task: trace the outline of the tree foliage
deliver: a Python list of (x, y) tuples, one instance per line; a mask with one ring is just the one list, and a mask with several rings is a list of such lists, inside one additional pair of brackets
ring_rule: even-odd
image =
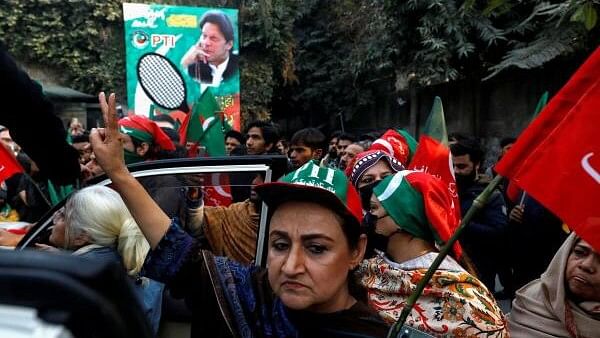
[[(531, 0), (363, 0), (206, 0), (201, 3), (190, 0), (155, 1), (177, 5), (238, 8), (240, 12), (242, 113), (245, 120), (268, 117), (271, 113), (280, 118), (294, 117), (302, 125), (331, 124), (338, 113), (343, 112), (346, 117), (381, 109), (378, 105), (384, 101), (394, 101), (398, 91), (405, 90), (409, 84), (428, 85), (468, 77), (489, 78), (511, 67), (537, 68), (558, 57), (564, 57), (576, 52), (586, 52), (596, 47), (598, 39), (597, 11), (600, 7), (600, 0)], [(55, 69), (63, 76), (62, 82), (84, 92), (94, 93), (102, 89), (112, 89), (124, 96), (124, 57), (121, 0), (58, 1), (46, 0), (5, 0), (0, 3), (0, 35), (16, 57), (24, 63)]]

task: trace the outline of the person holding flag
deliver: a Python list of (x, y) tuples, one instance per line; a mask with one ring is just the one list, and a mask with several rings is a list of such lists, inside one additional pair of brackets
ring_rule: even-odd
[[(368, 229), (368, 241), (376, 250), (375, 256), (362, 262), (355, 275), (360, 286), (367, 290), (368, 303), (387, 323), (393, 323), (399, 318), (408, 298), (438, 255), (437, 248), (447, 242), (458, 225), (452, 204), (452, 197), (448, 191), (446, 183), (430, 174), (418, 171), (404, 170), (386, 178), (375, 186), (371, 200), (370, 212), (364, 216)], [(453, 247), (452, 257), (446, 256), (427, 285), (423, 294), (410, 313), (406, 324), (417, 330), (436, 337), (508, 337), (505, 318), (489, 290), (470, 271), (469, 264), (458, 241)]]
[(600, 331), (599, 309), (600, 279), (600, 210), (598, 203), (600, 196), (600, 140), (597, 136), (598, 130), (600, 98), (600, 47), (596, 49), (592, 54), (521, 135), (513, 147), (496, 166), (496, 171), (533, 197), (567, 224), (574, 233), (567, 239), (542, 276), (518, 290), (513, 304), (514, 312), (510, 325), (515, 337), (541, 336), (546, 337), (596, 337)]

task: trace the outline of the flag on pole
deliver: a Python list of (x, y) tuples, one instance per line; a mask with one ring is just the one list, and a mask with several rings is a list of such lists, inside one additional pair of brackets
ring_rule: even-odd
[(507, 177), (563, 220), (581, 237), (592, 245), (596, 250), (600, 250), (600, 173), (600, 139), (597, 134), (600, 121), (600, 48), (597, 48), (560, 91), (556, 94), (541, 113), (522, 134), (511, 149), (496, 166), (496, 171), (502, 175)]
[[(519, 194), (521, 196), (521, 200), (518, 204), (522, 204), (526, 194), (522, 192), (516, 185), (509, 180), (506, 190), (506, 195), (512, 202), (516, 203), (519, 198)], [(533, 114), (530, 119), (528, 123), (530, 124), (539, 114), (547, 104), (549, 95), (548, 91), (545, 91), (539, 99)]]
[(4, 145), (0, 144), (0, 182), (1, 182), (9, 178), (13, 175), (17, 173), (22, 173), (24, 171), (18, 162), (15, 157)]
[(413, 158), (409, 166), (409, 170), (416, 170), (426, 172), (441, 179), (447, 185), (449, 194), (452, 198), (451, 209), (456, 221), (452, 224), (460, 225), (460, 204), (456, 186), (451, 154), (448, 144), (448, 138), (443, 108), (441, 99), (436, 96), (430, 113), (421, 136)]
[(199, 99), (194, 105), (191, 113), (187, 115), (180, 129), (180, 139), (183, 144), (195, 147), (205, 147), (205, 156), (226, 156), (225, 145), (220, 112), (221, 110), (214, 96), (209, 88), (202, 93)]

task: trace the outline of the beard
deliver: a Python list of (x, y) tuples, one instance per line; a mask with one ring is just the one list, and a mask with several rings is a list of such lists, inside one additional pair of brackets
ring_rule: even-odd
[(464, 191), (470, 187), (475, 183), (476, 176), (476, 172), (474, 169), (470, 174), (464, 175), (460, 174), (456, 174), (455, 177), (456, 182), (457, 186), (459, 192)]

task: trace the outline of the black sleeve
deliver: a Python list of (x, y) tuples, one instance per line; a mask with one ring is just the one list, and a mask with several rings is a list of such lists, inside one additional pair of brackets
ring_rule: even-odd
[(0, 123), (8, 128), (14, 140), (36, 163), (43, 175), (59, 185), (70, 184), (74, 183), (80, 174), (79, 155), (77, 151), (66, 142), (66, 131), (61, 121), (54, 113), (53, 107), (50, 101), (46, 99), (42, 92), (41, 86), (31, 80), (25, 72), (21, 71), (6, 50), (4, 46), (0, 46), (0, 79), (2, 79), (3, 87), (0, 91), (0, 100), (3, 104), (2, 111), (0, 115)]

